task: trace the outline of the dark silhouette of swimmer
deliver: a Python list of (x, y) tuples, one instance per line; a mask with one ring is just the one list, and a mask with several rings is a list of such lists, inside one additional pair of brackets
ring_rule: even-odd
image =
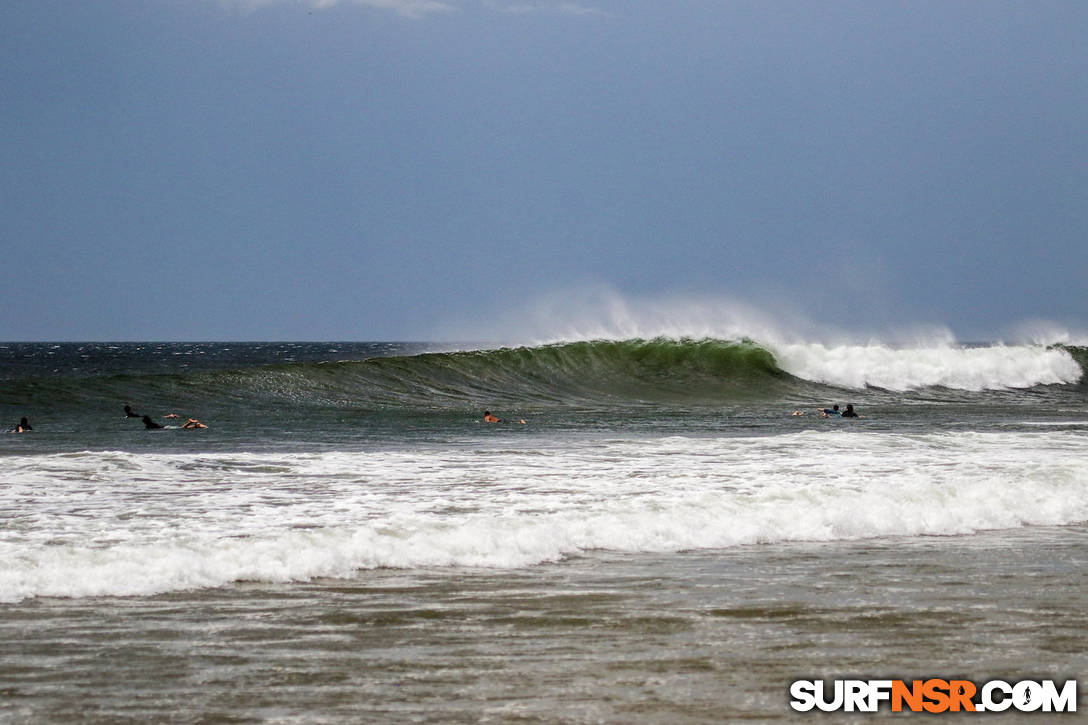
[(848, 418), (856, 418), (860, 416), (854, 411), (853, 404), (847, 404), (845, 410), (841, 413), (841, 417)]
[(141, 416), (133, 411), (130, 405), (124, 405), (125, 418), (137, 418)]
[(165, 427), (157, 423), (152, 420), (148, 415), (142, 416), (142, 421), (146, 429), (162, 429)]
[(16, 433), (20, 433), (27, 432), (33, 429), (28, 422), (27, 417), (22, 417), (19, 423), (9, 432)]

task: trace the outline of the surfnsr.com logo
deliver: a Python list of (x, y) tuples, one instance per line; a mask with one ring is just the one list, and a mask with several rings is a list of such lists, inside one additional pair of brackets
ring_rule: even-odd
[(876, 712), (886, 703), (893, 712), (907, 711), (934, 713), (957, 712), (1003, 712), (1011, 709), (1022, 712), (1077, 712), (1077, 680), (1068, 680), (1059, 686), (1052, 680), (1008, 682), (997, 680), (988, 681), (980, 686), (968, 680), (949, 680), (932, 678), (924, 680), (836, 680), (829, 684), (819, 680), (799, 680), (792, 683), (790, 689), (790, 705), (795, 711), (806, 712), (816, 709), (823, 711)]

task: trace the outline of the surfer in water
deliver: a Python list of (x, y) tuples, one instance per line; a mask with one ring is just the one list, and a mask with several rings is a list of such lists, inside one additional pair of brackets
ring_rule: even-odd
[[(513, 422), (501, 419), (494, 415), (489, 411), (485, 409), (483, 421), (487, 423), (496, 423)], [(522, 425), (526, 424), (526, 420), (520, 418), (517, 422)]]
[(187, 422), (180, 426), (183, 429), (206, 429), (208, 426), (193, 418), (189, 418)]
[(17, 425), (12, 429), (8, 432), (15, 433), (22, 433), (27, 432), (33, 430), (32, 426), (29, 423), (27, 417), (22, 417)]
[(124, 407), (125, 417), (128, 418), (137, 418), (142, 417), (136, 413), (132, 410), (131, 405), (126, 404)]
[(860, 417), (854, 410), (853, 404), (847, 404), (845, 410), (841, 413), (841, 417), (846, 418), (855, 418)]
[(155, 429), (163, 429), (164, 426), (157, 423), (152, 420), (148, 415), (142, 416), (142, 421), (146, 429), (150, 430)]

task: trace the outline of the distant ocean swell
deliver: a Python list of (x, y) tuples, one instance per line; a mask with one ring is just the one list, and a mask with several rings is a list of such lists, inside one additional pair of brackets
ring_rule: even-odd
[(669, 438), (593, 441), (541, 451), (505, 449), (268, 453), (163, 454), (105, 451), (6, 459), (5, 498), (32, 502), (0, 538), (0, 602), (42, 596), (135, 595), (223, 585), (238, 581), (278, 582), (349, 576), (370, 568), (484, 567), (521, 568), (593, 551), (670, 552), (772, 542), (846, 540), (887, 536), (953, 535), (1025, 525), (1061, 525), (1088, 520), (1088, 465), (1081, 431), (903, 435), (810, 431), (758, 438)]
[(0, 403), (49, 407), (62, 400), (72, 405), (116, 405), (118, 401), (231, 401), (251, 403), (377, 407), (457, 408), (510, 404), (543, 406), (658, 403), (707, 404), (829, 396), (837, 389), (903, 392), (936, 389), (970, 392), (1083, 385), (1088, 349), (1081, 347), (1041, 346), (973, 346), (896, 347), (887, 345), (761, 344), (751, 341), (662, 339), (578, 342), (528, 347), (434, 353), (338, 362), (313, 362), (182, 373), (144, 373), (7, 381), (0, 392)]

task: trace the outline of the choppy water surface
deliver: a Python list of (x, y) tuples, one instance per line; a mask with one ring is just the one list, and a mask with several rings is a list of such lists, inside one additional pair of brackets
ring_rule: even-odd
[[(747, 341), (653, 340), (456, 351), (409, 344), (0, 345), (0, 415), (30, 418), (34, 431), (0, 438), (0, 722), (694, 722), (807, 720), (787, 707), (790, 681), (818, 677), (1079, 678), (1086, 670), (1084, 639), (1088, 575), (1088, 410), (1081, 348), (978, 346), (921, 350), (889, 347), (763, 346)], [(208, 430), (150, 430), (120, 414), (125, 402), (171, 426), (165, 412), (201, 418)], [(820, 420), (816, 407), (854, 402), (863, 418)], [(512, 422), (483, 424), (485, 407)]]
[(36, 599), (5, 607), (0, 652), (4, 673), (6, 719), (11, 722), (653, 722), (806, 721), (788, 709), (785, 682), (814, 677), (968, 674), (973, 678), (1074, 677), (1084, 671), (1086, 528), (1078, 526), (1003, 532), (936, 540), (892, 538), (853, 542), (760, 545), (671, 555), (590, 553), (560, 563), (513, 570), (448, 569), (372, 570), (342, 579), (275, 585), (255, 582), (148, 597)]

